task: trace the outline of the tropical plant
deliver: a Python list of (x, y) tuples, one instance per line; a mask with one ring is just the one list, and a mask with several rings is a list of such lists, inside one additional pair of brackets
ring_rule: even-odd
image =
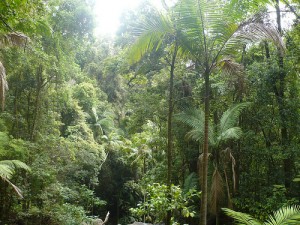
[(8, 183), (22, 199), (23, 195), (22, 197), (22, 191), (17, 186), (13, 184), (10, 180), (15, 172), (15, 170), (19, 168), (29, 171), (30, 169), (26, 164), (18, 160), (4, 160), (0, 161), (0, 175), (1, 179)]
[[(231, 168), (232, 176), (233, 189), (235, 189), (235, 160), (229, 147), (223, 148), (227, 141), (232, 140), (238, 140), (242, 134), (241, 128), (236, 126), (238, 122), (239, 117), (242, 110), (250, 104), (248, 103), (241, 103), (233, 106), (223, 113), (220, 120), (220, 123), (215, 127), (211, 124), (209, 128), (209, 142), (212, 150), (209, 154), (210, 158), (213, 162), (214, 170), (212, 177), (211, 192), (210, 190), (211, 198), (211, 209), (213, 213), (217, 215), (217, 221), (222, 200), (224, 195), (223, 190), (223, 186), (225, 186), (227, 191), (227, 196), (228, 206), (231, 206), (231, 191), (229, 184), (228, 169)], [(189, 109), (187, 111), (177, 115), (177, 119), (190, 126), (193, 129), (186, 134), (186, 138), (194, 140), (201, 143), (204, 138), (204, 125), (205, 121), (204, 112), (201, 110)], [(199, 168), (200, 170), (203, 163), (203, 152), (199, 157)], [(201, 169), (198, 173), (203, 176)]]
[(180, 187), (173, 185), (171, 187), (171, 192), (168, 186), (157, 183), (147, 186), (146, 191), (145, 201), (143, 203), (139, 204), (137, 208), (132, 208), (131, 211), (132, 214), (137, 217), (140, 218), (144, 217), (146, 220), (158, 223), (162, 222), (166, 219), (168, 211), (175, 211), (179, 212), (182, 217), (194, 217), (195, 213), (192, 208), (189, 204), (193, 197), (199, 197), (200, 193), (194, 189), (190, 189), (187, 193), (183, 193)]
[(223, 210), (226, 214), (234, 219), (241, 225), (291, 225), (295, 224), (295, 225), (300, 223), (300, 206), (286, 206), (281, 208), (276, 211), (271, 215), (269, 215), (269, 217), (266, 222), (262, 222), (256, 219), (250, 215), (245, 213), (237, 212), (233, 210), (224, 208)]

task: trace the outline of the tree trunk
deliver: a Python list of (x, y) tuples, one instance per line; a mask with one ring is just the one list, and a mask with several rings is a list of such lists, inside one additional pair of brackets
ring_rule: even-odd
[(208, 165), (208, 137), (209, 131), (208, 133), (209, 119), (209, 101), (210, 93), (209, 74), (209, 69), (206, 68), (204, 75), (205, 83), (205, 102), (204, 100), (205, 108), (205, 112), (204, 141), (203, 152), (202, 173), (202, 180), (201, 184), (202, 188), (201, 199), (200, 220), (200, 224), (202, 225), (206, 225), (207, 223), (206, 219), (207, 213), (207, 200), (208, 190), (207, 185)]
[[(173, 91), (174, 87), (174, 77), (175, 63), (178, 49), (177, 44), (175, 44), (175, 48), (172, 56), (172, 60), (170, 66), (169, 94), (169, 102), (168, 119), (167, 138), (168, 138), (167, 145), (167, 162), (168, 166), (167, 171), (167, 183), (169, 190), (171, 190), (172, 178), (172, 170), (173, 150), (173, 141), (172, 126), (173, 106), (173, 101), (174, 95)], [(171, 211), (167, 211), (166, 225), (170, 225), (171, 223)], [(171, 191), (168, 192), (171, 193)]]
[[(285, 104), (284, 100), (285, 78), (286, 75), (284, 69), (284, 59), (282, 55), (278, 49), (278, 63), (279, 71), (277, 79), (279, 82), (278, 88), (275, 91), (275, 93), (278, 105), (280, 117), (280, 123), (281, 129), (280, 127), (281, 135), (281, 142), (282, 150), (283, 152), (287, 151), (289, 143), (288, 136), (287, 124), (287, 120)], [(291, 156), (287, 156), (287, 157), (283, 162), (284, 166), (285, 182), (285, 186), (288, 190), (290, 188), (292, 177), (292, 164), (293, 164)], [(276, 15), (278, 31), (279, 31), (282, 36), (281, 17), (281, 13), (279, 5), (279, 0), (275, 0), (276, 2), (275, 9), (276, 7)]]

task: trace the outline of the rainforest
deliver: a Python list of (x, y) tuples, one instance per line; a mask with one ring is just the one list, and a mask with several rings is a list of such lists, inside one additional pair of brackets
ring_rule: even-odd
[(141, 0), (137, 7), (123, 11), (117, 31), (112, 35), (95, 33), (97, 26), (95, 8), (99, 0), (0, 0), (0, 225), (128, 225), (162, 224), (167, 225), (232, 225), (236, 224), (261, 225), (300, 225), (300, 4), (298, 0), (189, 0), (161, 1), (161, 8), (149, 0)]

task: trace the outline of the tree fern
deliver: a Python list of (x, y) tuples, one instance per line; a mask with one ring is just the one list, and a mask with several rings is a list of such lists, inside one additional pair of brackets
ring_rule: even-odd
[(15, 172), (15, 170), (19, 168), (29, 171), (30, 169), (26, 164), (18, 160), (4, 160), (0, 161), (0, 175), (1, 179), (8, 183), (22, 199), (22, 194), (20, 189), (10, 181), (10, 180)]

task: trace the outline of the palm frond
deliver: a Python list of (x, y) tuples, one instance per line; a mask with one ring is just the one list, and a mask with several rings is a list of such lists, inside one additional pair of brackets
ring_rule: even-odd
[(180, 31), (180, 43), (183, 52), (185, 52), (191, 56), (196, 60), (200, 62), (203, 57), (208, 54), (209, 48), (208, 49), (209, 43), (209, 36), (212, 36), (211, 32), (212, 28), (211, 24), (219, 17), (215, 16), (219, 13), (218, 6), (212, 2), (201, 0), (185, 0), (180, 2), (175, 10), (177, 14), (176, 21)]
[[(176, 119), (187, 125), (193, 129), (186, 134), (186, 138), (192, 140), (199, 142), (203, 141), (204, 135), (204, 119), (205, 121), (204, 113), (202, 110), (198, 109), (188, 109), (183, 112), (179, 114), (176, 115), (175, 118)], [(213, 128), (210, 124), (209, 129), (209, 140), (210, 144), (214, 145), (214, 133)]]
[(12, 176), (14, 172), (14, 168), (13, 168), (8, 165), (2, 164), (0, 160), (0, 177), (3, 179), (10, 179)]
[(28, 166), (24, 163), (18, 160), (2, 160), (1, 162), (0, 160), (0, 165), (5, 165), (10, 167), (11, 168), (13, 169), (11, 170), (19, 169), (23, 169), (27, 171), (30, 171), (30, 167)]
[(266, 225), (287, 225), (300, 224), (300, 206), (289, 206), (281, 208), (275, 212), (274, 213), (273, 215), (269, 216), (269, 217), (268, 221), (263, 224)]
[[(222, 135), (225, 137), (230, 134), (234, 134), (234, 130), (227, 133), (227, 135), (225, 135), (227, 130), (234, 127), (238, 122), (238, 119), (242, 110), (247, 107), (250, 103), (246, 102), (247, 103), (243, 103), (237, 104), (230, 108), (226, 111), (223, 114), (220, 120), (219, 133), (221, 135)], [(224, 132), (224, 135), (223, 134)]]
[(169, 17), (158, 12), (157, 12), (150, 18), (146, 18), (145, 20), (138, 24), (134, 31), (134, 34), (137, 38), (136, 42), (131, 47), (128, 53), (129, 55), (129, 61), (132, 63), (139, 61), (144, 54), (148, 52), (153, 50), (157, 50), (160, 46), (165, 36), (170, 35), (174, 32), (171, 21)]
[(243, 133), (241, 128), (239, 127), (231, 127), (220, 134), (217, 139), (219, 144), (221, 142), (226, 142), (228, 140), (236, 140), (240, 139), (241, 135), (242, 137), (242, 133)]
[(245, 213), (237, 212), (233, 210), (225, 208), (221, 209), (225, 212), (225, 214), (231, 217), (237, 221), (239, 225), (262, 225), (262, 223), (251, 216)]
[(285, 50), (285, 46), (280, 34), (276, 28), (270, 25), (267, 25), (260, 22), (256, 22), (255, 19), (249, 19), (249, 20), (241, 24), (240, 25), (230, 38), (226, 42), (223, 48), (220, 53), (220, 55), (230, 55), (236, 52), (237, 46), (243, 46), (254, 42), (258, 42), (264, 40), (270, 40), (279, 50), (282, 56), (284, 54)]
[(6, 74), (5, 69), (3, 65), (0, 60), (0, 99), (1, 109), (4, 110), (5, 102), (5, 93), (7, 89), (8, 91), (8, 84), (6, 78)]

